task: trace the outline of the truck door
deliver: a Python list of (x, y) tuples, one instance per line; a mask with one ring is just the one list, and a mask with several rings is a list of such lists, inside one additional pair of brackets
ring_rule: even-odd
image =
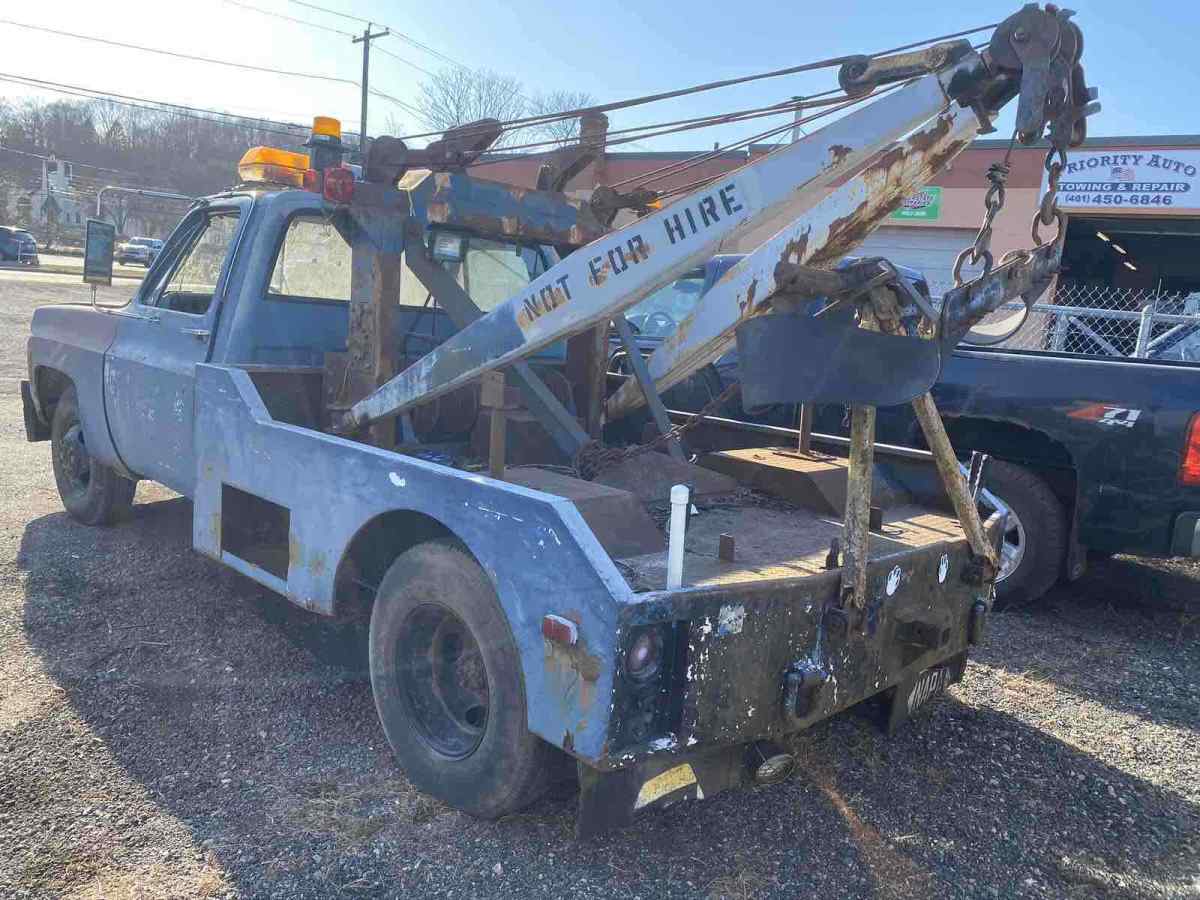
[(121, 316), (116, 336), (105, 358), (105, 402), (110, 431), (120, 457), (132, 471), (190, 496), (194, 487), (193, 417), (195, 364), (209, 359), (220, 303), (229, 274), (231, 253), (249, 205), (249, 198), (239, 198), (226, 205), (213, 205), (192, 212), (181, 224), (150, 271), (141, 291)]

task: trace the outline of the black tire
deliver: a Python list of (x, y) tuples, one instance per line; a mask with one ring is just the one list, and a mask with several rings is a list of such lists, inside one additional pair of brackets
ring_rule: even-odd
[(418, 789), (477, 817), (494, 819), (529, 806), (548, 788), (556, 750), (528, 731), (525, 692), (519, 654), (492, 585), (478, 563), (456, 543), (435, 540), (412, 547), (399, 556), (387, 571), (377, 592), (370, 623), (370, 673), (376, 707), (388, 741), (411, 783)]
[(1066, 516), (1062, 505), (1047, 483), (1031, 470), (1018, 465), (993, 459), (987, 463), (985, 486), (1013, 511), (1005, 539), (1011, 548), (1014, 539), (1019, 537), (1022, 549), (1011, 572), (1003, 573), (996, 586), (997, 600), (1002, 603), (1037, 600), (1057, 582), (1063, 570), (1067, 540)]
[(131, 509), (136, 484), (88, 455), (79, 416), (75, 386), (67, 386), (55, 406), (51, 429), (52, 461), (56, 485), (64, 506), (72, 517), (86, 525), (109, 525), (122, 517)]

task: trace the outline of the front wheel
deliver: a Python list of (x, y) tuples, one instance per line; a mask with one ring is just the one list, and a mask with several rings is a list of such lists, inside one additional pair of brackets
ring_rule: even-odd
[(113, 523), (131, 508), (136, 484), (95, 459), (89, 452), (79, 414), (75, 386), (68, 386), (59, 399), (52, 419), (51, 436), (52, 461), (56, 485), (64, 506), (72, 517), (86, 525), (105, 525)]
[(1022, 466), (993, 459), (988, 462), (985, 481), (987, 489), (1009, 508), (1009, 517), (1001, 548), (999, 573), (996, 584), (997, 601), (1004, 602), (1038, 599), (1056, 583), (1062, 570), (1066, 550), (1067, 528), (1065, 512), (1061, 503), (1043, 478)]
[(417, 545), (400, 555), (386, 573), (377, 592), (370, 623), (370, 674), (377, 710), (389, 743), (413, 786), (470, 814), (491, 820), (532, 804), (545, 788), (555, 749), (528, 731), (524, 685), (518, 651), (492, 585), (479, 564), (456, 543), (437, 541)]

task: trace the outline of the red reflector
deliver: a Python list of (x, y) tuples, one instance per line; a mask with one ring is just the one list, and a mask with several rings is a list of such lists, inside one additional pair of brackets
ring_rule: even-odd
[(570, 645), (576, 645), (578, 638), (578, 630), (575, 623), (557, 615), (549, 614), (543, 617), (542, 624), (542, 634), (545, 639), (555, 642)]
[(318, 192), (320, 188), (318, 172), (313, 169), (308, 169), (304, 171), (302, 178), (302, 186), (304, 190)]
[(1200, 413), (1196, 413), (1190, 420), (1182, 463), (1180, 467), (1179, 476), (1180, 483), (1187, 485), (1200, 485)]
[(332, 167), (325, 170), (324, 174), (323, 193), (325, 199), (335, 203), (346, 204), (351, 202), (354, 191), (354, 174), (349, 168), (337, 167)]

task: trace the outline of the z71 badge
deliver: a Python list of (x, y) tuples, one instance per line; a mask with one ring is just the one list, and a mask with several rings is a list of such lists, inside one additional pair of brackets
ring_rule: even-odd
[(1092, 421), (1100, 425), (1132, 428), (1141, 415), (1142, 410), (1099, 404), (1087, 404), (1068, 413), (1069, 417), (1086, 421)]

